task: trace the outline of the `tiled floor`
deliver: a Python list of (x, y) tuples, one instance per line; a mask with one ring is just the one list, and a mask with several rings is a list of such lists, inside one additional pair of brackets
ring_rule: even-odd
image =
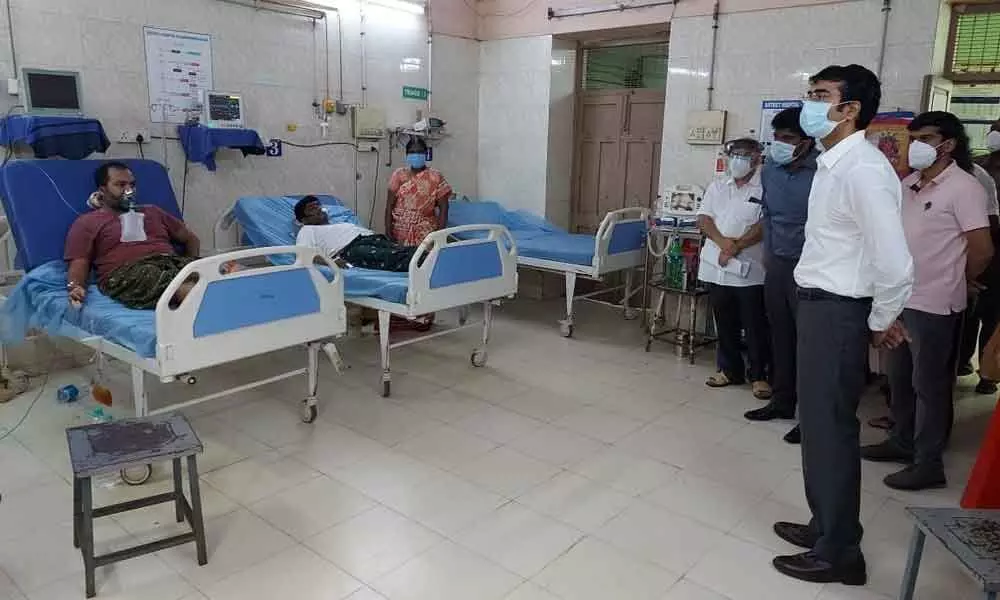
[[(924, 494), (900, 494), (881, 486), (888, 467), (864, 465), (863, 515), (871, 583), (862, 589), (804, 584), (778, 576), (768, 564), (775, 552), (793, 551), (770, 532), (775, 519), (802, 519), (807, 515), (797, 449), (779, 440), (789, 423), (749, 424), (740, 416), (758, 404), (745, 389), (710, 390), (701, 385), (713, 362), (705, 357), (692, 367), (663, 345), (646, 354), (638, 325), (605, 308), (582, 308), (574, 340), (561, 339), (553, 320), (559, 305), (517, 302), (500, 311), (485, 369), (472, 368), (467, 359), (479, 333), (474, 330), (407, 347), (394, 354), (394, 396), (380, 399), (373, 339), (348, 340), (340, 349), (352, 367), (344, 376), (323, 368), (319, 421), (302, 425), (296, 410), (306, 385), (298, 378), (188, 410), (207, 448), (201, 463), (209, 549), (209, 565), (198, 568), (191, 545), (98, 570), (97, 583), (101, 599), (186, 600), (592, 600), (887, 600), (897, 593), (910, 532), (904, 506), (956, 504), (994, 400), (971, 394), (965, 381), (948, 465), (951, 488)], [(86, 383), (90, 370), (53, 374), (33, 411), (16, 434), (0, 442), (0, 600), (82, 599), (82, 563), (71, 545), (69, 472), (62, 428), (84, 420), (83, 407), (56, 404), (53, 389), (66, 382)], [(153, 384), (155, 402), (172, 402), (273, 369), (302, 364), (301, 350), (249, 361), (202, 375), (198, 386)], [(162, 506), (103, 520), (97, 532), (100, 547), (111, 548), (174, 531), (172, 507)], [(973, 582), (937, 546), (929, 545), (916, 598), (960, 600), (977, 597)], [(137, 490), (106, 477), (97, 489), (97, 502), (107, 503), (168, 488), (162, 466), (154, 481)], [(0, 409), (0, 427), (17, 422), (36, 394), (34, 390)], [(127, 374), (110, 369), (119, 414), (129, 414)], [(865, 416), (882, 411), (875, 394), (864, 403)], [(879, 433), (865, 429), (866, 439), (878, 439)]]

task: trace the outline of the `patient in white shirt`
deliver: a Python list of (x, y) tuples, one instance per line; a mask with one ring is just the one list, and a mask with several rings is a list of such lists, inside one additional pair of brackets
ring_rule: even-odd
[(401, 272), (407, 272), (416, 249), (398, 244), (387, 237), (352, 223), (331, 223), (319, 199), (314, 196), (305, 196), (296, 205), (294, 209), (296, 220), (301, 226), (296, 239), (296, 245), (315, 249), (325, 256), (336, 261), (341, 267), (357, 267), (378, 270)]

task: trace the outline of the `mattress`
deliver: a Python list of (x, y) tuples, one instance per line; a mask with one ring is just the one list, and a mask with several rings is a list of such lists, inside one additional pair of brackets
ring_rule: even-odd
[[(255, 247), (294, 245), (297, 233), (294, 214), (294, 205), (303, 196), (249, 196), (238, 199), (233, 214), (243, 230), (243, 239)], [(408, 274), (358, 268), (342, 269), (345, 286), (345, 298), (373, 297), (389, 302), (405, 304), (408, 288)], [(357, 216), (337, 199), (331, 196), (317, 196), (325, 206), (331, 222), (345, 222), (359, 224)], [(327, 269), (320, 269), (329, 275)]]
[[(465, 201), (452, 201), (449, 208), (449, 226), (455, 226), (473, 224), (496, 224), (505, 226), (509, 230), (517, 245), (519, 259), (525, 257), (583, 266), (591, 266), (593, 262), (596, 236), (583, 234), (572, 234), (539, 217), (525, 211), (508, 211), (496, 202), (482, 201), (471, 202)], [(478, 232), (471, 232), (465, 236), (471, 238), (482, 235)]]

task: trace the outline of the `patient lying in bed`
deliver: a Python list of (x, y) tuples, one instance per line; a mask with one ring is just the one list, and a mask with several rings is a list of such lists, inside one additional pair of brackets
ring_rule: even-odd
[(386, 236), (351, 223), (331, 223), (318, 198), (314, 196), (305, 196), (294, 206), (295, 218), (301, 226), (296, 239), (296, 245), (313, 248), (329, 258), (336, 260), (339, 264), (377, 270), (401, 272), (408, 271), (410, 262), (416, 250), (414, 246), (403, 246), (393, 241)]
[[(129, 168), (122, 163), (108, 162), (101, 165), (95, 173), (96, 192), (94, 197), (101, 206), (78, 217), (71, 227), (66, 241), (64, 258), (68, 262), (67, 287), (71, 302), (76, 306), (81, 305), (86, 297), (86, 288), (92, 266), (96, 269), (98, 287), (102, 293), (130, 308), (139, 309), (153, 309), (171, 282), (185, 265), (199, 256), (200, 240), (183, 222), (155, 206), (134, 207), (132, 203), (137, 182)], [(193, 280), (182, 285), (173, 300), (180, 303), (194, 285)], [(173, 244), (183, 245), (184, 254), (179, 256)]]

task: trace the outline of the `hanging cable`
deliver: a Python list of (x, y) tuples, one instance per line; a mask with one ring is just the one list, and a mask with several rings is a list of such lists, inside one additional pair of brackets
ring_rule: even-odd
[(538, 2), (538, 0), (529, 0), (521, 7), (512, 11), (504, 12), (480, 12), (478, 8), (474, 5), (472, 0), (463, 0), (464, 4), (478, 16), (481, 17), (510, 17), (519, 15), (525, 12)]
[(13, 0), (6, 0), (6, 12), (9, 37), (9, 42), (12, 66), (12, 69), (15, 79), (18, 75), (18, 66), (15, 47), (14, 26), (12, 19), (11, 2)]

